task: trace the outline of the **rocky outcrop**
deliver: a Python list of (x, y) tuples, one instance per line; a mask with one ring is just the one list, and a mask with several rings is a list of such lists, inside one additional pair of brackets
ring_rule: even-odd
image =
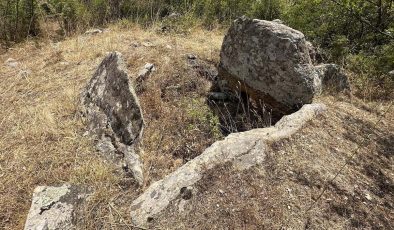
[(85, 191), (75, 186), (67, 185), (56, 187), (39, 186), (34, 191), (32, 203), (25, 225), (25, 230), (32, 230), (71, 229), (75, 228), (75, 221), (76, 208), (86, 199), (87, 195)]
[(189, 196), (193, 196), (193, 185), (201, 179), (204, 172), (227, 162), (233, 162), (234, 167), (239, 170), (243, 170), (263, 162), (265, 158), (265, 150), (268, 145), (289, 137), (295, 133), (310, 120), (325, 110), (325, 106), (321, 104), (304, 105), (302, 109), (297, 112), (282, 118), (275, 126), (262, 129), (256, 129), (242, 133), (235, 133), (228, 136), (225, 140), (217, 142), (207, 149), (199, 156), (185, 164), (173, 173), (167, 176), (163, 179), (154, 183), (141, 195), (131, 204), (131, 218), (135, 225), (140, 226), (144, 226), (171, 203), (177, 200), (187, 200)]
[(231, 89), (237, 88), (248, 93), (254, 99), (261, 100), (270, 105), (279, 112), (286, 113), (295, 109), (300, 105), (304, 104), (311, 103), (317, 87), (316, 79), (317, 75), (309, 55), (308, 45), (304, 35), (300, 32), (280, 23), (255, 19), (253, 20), (243, 17), (236, 20), (228, 32), (224, 39), (220, 56), (219, 73), (220, 78), (225, 81)]
[(98, 150), (106, 157), (112, 160), (123, 167), (127, 171), (131, 173), (140, 185), (143, 181), (142, 168), (140, 158), (136, 151), (137, 144), (142, 135), (144, 124), (142, 113), (138, 99), (133, 89), (130, 84), (128, 75), (124, 66), (120, 53), (115, 52), (109, 54), (102, 62), (96, 71), (82, 94), (83, 115), (86, 117), (89, 125), (89, 132), (96, 137)]

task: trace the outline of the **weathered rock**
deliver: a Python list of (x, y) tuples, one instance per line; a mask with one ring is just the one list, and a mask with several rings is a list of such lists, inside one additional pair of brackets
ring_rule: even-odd
[(67, 229), (74, 229), (75, 225), (74, 221), (76, 208), (85, 200), (87, 196), (86, 191), (78, 187), (69, 185), (65, 185), (58, 187), (39, 186), (34, 191), (32, 203), (25, 225), (25, 230), (38, 230)]
[(229, 30), (224, 39), (220, 56), (221, 58), (219, 66), (219, 77), (224, 80), (230, 89), (236, 89), (247, 92), (250, 96), (256, 100), (260, 100), (269, 105), (279, 112), (286, 113), (300, 107), (303, 104), (311, 103), (316, 92), (317, 82), (316, 83), (317, 74), (312, 63), (309, 55), (308, 46), (304, 35), (298, 31), (279, 23), (242, 17), (236, 20)]
[(18, 76), (25, 79), (29, 77), (31, 74), (31, 70), (25, 69), (27, 70), (23, 70), (19, 71)]
[(263, 162), (265, 158), (265, 150), (268, 145), (282, 140), (291, 136), (295, 133), (310, 120), (318, 114), (325, 110), (325, 106), (321, 104), (304, 105), (299, 111), (290, 115), (284, 117), (273, 127), (261, 129), (256, 129), (242, 133), (235, 133), (228, 136), (225, 140), (216, 142), (210, 147), (205, 150), (201, 155), (190, 161), (163, 179), (154, 183), (131, 204), (131, 218), (135, 225), (140, 226), (144, 226), (172, 202), (187, 198), (193, 195), (193, 185), (200, 180), (205, 172), (221, 164), (228, 162), (233, 162), (236, 169), (243, 170)]
[(109, 54), (102, 62), (96, 71), (82, 94), (83, 113), (89, 124), (89, 132), (98, 139), (97, 148), (102, 154), (127, 170), (130, 170), (136, 180), (142, 185), (143, 177), (140, 157), (136, 154), (135, 149), (138, 142), (142, 135), (144, 124), (142, 113), (138, 99), (131, 85), (120, 53), (115, 52)]
[(15, 59), (11, 58), (9, 58), (5, 61), (6, 62), (4, 63), (10, 67), (15, 68), (19, 65), (19, 61), (18, 63)]
[(393, 70), (387, 73), (391, 76), (394, 76), (394, 70)]
[(321, 82), (321, 87), (320, 91), (339, 92), (346, 90), (350, 90), (350, 86), (348, 78), (344, 72), (340, 69), (340, 67), (334, 64), (324, 64), (316, 66), (317, 73), (318, 71), (318, 76)]
[(309, 55), (311, 59), (312, 63), (316, 63), (316, 49), (311, 42), (307, 41), (306, 43)]
[(146, 42), (142, 42), (142, 45), (145, 47), (155, 47), (156, 45), (149, 41), (144, 41)]
[(103, 33), (103, 31), (99, 29), (89, 29), (91, 30), (87, 30), (85, 33), (85, 35), (94, 35), (98, 34)]
[(138, 74), (137, 78), (136, 79), (137, 82), (140, 82), (146, 80), (146, 79), (151, 73), (151, 72), (155, 71), (155, 67), (154, 64), (148, 63), (146, 63), (144, 67), (145, 68), (142, 68)]

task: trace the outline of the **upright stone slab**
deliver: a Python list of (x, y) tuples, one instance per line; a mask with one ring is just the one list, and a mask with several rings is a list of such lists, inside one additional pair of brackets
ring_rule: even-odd
[(140, 158), (135, 151), (135, 147), (143, 132), (144, 123), (142, 113), (138, 99), (129, 81), (128, 75), (123, 63), (121, 54), (117, 52), (112, 52), (102, 62), (96, 71), (82, 94), (83, 113), (87, 119), (89, 126), (89, 132), (97, 138), (97, 148), (102, 154), (132, 173), (135, 179), (142, 185), (143, 179), (142, 168)]
[(234, 22), (224, 39), (220, 56), (219, 73), (219, 77), (223, 85), (227, 85), (231, 89), (238, 89), (246, 92), (253, 98), (269, 105), (279, 112), (287, 113), (298, 108), (303, 104), (311, 103), (319, 84), (319, 80), (309, 54), (308, 44), (304, 35), (300, 32), (280, 23), (241, 17)]

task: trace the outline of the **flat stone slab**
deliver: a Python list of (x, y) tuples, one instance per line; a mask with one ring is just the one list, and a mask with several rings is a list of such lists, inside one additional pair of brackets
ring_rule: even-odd
[(32, 203), (25, 225), (25, 230), (41, 230), (64, 229), (74, 229), (74, 216), (76, 207), (82, 203), (86, 198), (86, 193), (81, 189), (75, 186), (67, 185), (68, 184), (57, 187), (40, 186), (35, 189), (33, 195)]
[(184, 191), (189, 189), (197, 182), (201, 179), (204, 172), (226, 162), (233, 162), (235, 167), (240, 170), (246, 169), (263, 162), (265, 158), (265, 150), (268, 144), (290, 137), (303, 127), (309, 121), (319, 114), (325, 111), (326, 107), (322, 104), (309, 104), (303, 106), (299, 111), (287, 116), (284, 116), (275, 126), (261, 129), (255, 129), (247, 132), (230, 134), (226, 139), (215, 143), (204, 151), (201, 155), (190, 161), (163, 179), (154, 183), (142, 194), (137, 199), (132, 202), (130, 214), (133, 222), (136, 226), (146, 226), (153, 218), (167, 207), (173, 200), (182, 199)]

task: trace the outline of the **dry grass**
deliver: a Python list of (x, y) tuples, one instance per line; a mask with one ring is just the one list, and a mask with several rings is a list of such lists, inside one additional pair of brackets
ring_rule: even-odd
[[(145, 164), (146, 187), (152, 182), (161, 178), (201, 152), (208, 145), (221, 136), (215, 130), (215, 118), (204, 101), (204, 97), (210, 86), (210, 82), (199, 78), (187, 65), (185, 54), (192, 53), (207, 61), (217, 61), (222, 38), (221, 31), (208, 32), (200, 30), (192, 31), (188, 36), (159, 35), (153, 30), (143, 30), (132, 25), (120, 26), (113, 25), (105, 33), (94, 36), (82, 36), (71, 38), (59, 43), (40, 41), (33, 41), (18, 45), (0, 57), (0, 229), (22, 229), (30, 204), (33, 189), (39, 185), (55, 185), (68, 182), (94, 188), (96, 192), (83, 213), (81, 228), (129, 228), (128, 206), (140, 190), (133, 184), (119, 176), (114, 166), (106, 162), (95, 153), (92, 140), (83, 135), (85, 127), (78, 114), (78, 98), (81, 91), (106, 53), (115, 50), (123, 54), (130, 73), (135, 74), (148, 62), (155, 63), (157, 70), (144, 84), (145, 90), (139, 94), (147, 125), (145, 132), (143, 160)], [(19, 63), (16, 69), (3, 64), (9, 58), (15, 58)], [(171, 85), (180, 85), (178, 90), (166, 90)], [(149, 47), (142, 46), (144, 42), (150, 42), (155, 46)], [(136, 48), (133, 44), (140, 44)]]
[[(327, 97), (320, 99), (330, 108), (324, 115), (313, 121), (290, 139), (272, 145), (267, 152), (266, 161), (261, 165), (244, 172), (235, 172), (229, 164), (216, 168), (205, 174), (204, 178), (196, 187), (198, 192), (184, 208), (184, 212), (179, 212), (178, 204), (172, 204), (168, 210), (160, 216), (155, 224), (162, 229), (393, 229), (394, 217), (394, 178), (393, 169), (394, 137), (393, 112), (386, 114), (382, 121), (375, 125), (387, 105), (368, 106), (356, 101), (351, 102), (347, 99), (340, 101), (336, 98)], [(348, 165), (337, 179), (330, 183), (332, 178), (347, 160)], [(319, 201), (308, 211), (327, 183), (328, 188)], [(348, 159), (358, 146), (362, 146), (354, 159)]]
[[(148, 62), (155, 63), (157, 70), (141, 86), (139, 94), (146, 122), (142, 157), (144, 161), (146, 186), (173, 171), (185, 162), (193, 158), (214, 141), (222, 137), (217, 128), (218, 118), (207, 105), (205, 98), (212, 84), (187, 65), (185, 54), (193, 53), (208, 63), (217, 63), (223, 35), (221, 31), (210, 31), (196, 30), (187, 35), (159, 35), (154, 29), (146, 30), (124, 23), (110, 27), (105, 33), (94, 36), (81, 36), (68, 39), (60, 43), (33, 41), (18, 45), (0, 57), (0, 229), (22, 229), (30, 205), (32, 190), (39, 185), (55, 185), (68, 182), (90, 187), (96, 192), (81, 212), (80, 229), (132, 229), (128, 212), (129, 204), (144, 188), (138, 189), (133, 182), (121, 177), (114, 166), (98, 156), (94, 148), (92, 140), (83, 135), (85, 127), (78, 114), (78, 98), (81, 91), (106, 53), (114, 50), (122, 52), (130, 73), (135, 74)], [(370, 124), (380, 112), (380, 107), (373, 108), (360, 103), (339, 102), (325, 99), (330, 106), (330, 112), (291, 140), (285, 141), (278, 146), (273, 146), (265, 165), (250, 172), (230, 174), (228, 168), (208, 173), (198, 189), (206, 192), (194, 200), (194, 215), (185, 213), (180, 217), (177, 212), (162, 213), (165, 220), (161, 225), (170, 228), (211, 228), (231, 225), (235, 228), (253, 229), (262, 227), (277, 228), (284, 226), (298, 227), (310, 223), (311, 228), (321, 225), (330, 228), (353, 226), (346, 219), (354, 219), (359, 225), (362, 221), (356, 209), (372, 215), (370, 222), (387, 226), (393, 221), (393, 193), (384, 188), (392, 188), (393, 174), (392, 150), (394, 117), (386, 117), (382, 126), (374, 127)], [(306, 207), (320, 190), (322, 185), (335, 171), (357, 145), (368, 138), (369, 131), (373, 132), (371, 152), (363, 148), (362, 156), (329, 191), (311, 215), (295, 214)], [(351, 187), (356, 185), (362, 193), (367, 189), (373, 197), (373, 202), (366, 201), (358, 194), (360, 202), (347, 203), (341, 198), (345, 192), (349, 202), (357, 198)], [(16, 69), (3, 64), (9, 58), (15, 58), (20, 64)], [(218, 193), (218, 189), (226, 190), (226, 200)], [(143, 43), (151, 42), (153, 47), (145, 47)], [(288, 197), (290, 185), (293, 196)]]

